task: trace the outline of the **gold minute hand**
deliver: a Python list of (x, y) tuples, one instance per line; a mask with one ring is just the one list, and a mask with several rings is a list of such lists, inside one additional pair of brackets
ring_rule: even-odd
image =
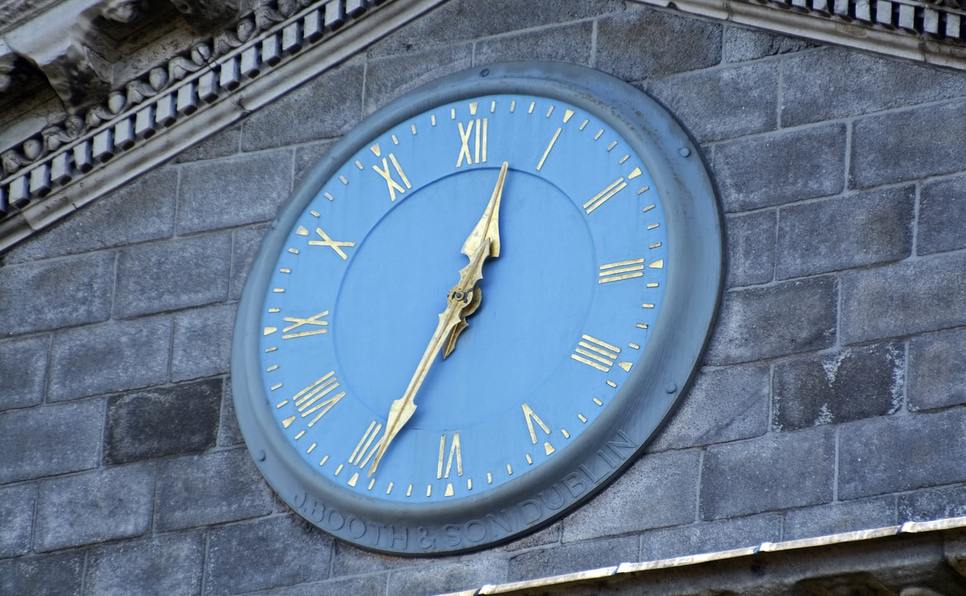
[(438, 315), (438, 324), (418, 364), (402, 397), (393, 401), (387, 416), (387, 423), (368, 475), (373, 475), (387, 449), (398, 433), (411, 418), (416, 409), (415, 397), (444, 344), (447, 348), (444, 357), (449, 355), (455, 347), (459, 335), (468, 325), (465, 319), (478, 309), (481, 298), (480, 291), (475, 286), (482, 277), (482, 269), (485, 259), (498, 257), (500, 252), (499, 215), (502, 193), (509, 162), (504, 161), (488, 204), (481, 218), (465, 241), (461, 252), (468, 257), (469, 263), (461, 269), (459, 282), (448, 293), (446, 309)]

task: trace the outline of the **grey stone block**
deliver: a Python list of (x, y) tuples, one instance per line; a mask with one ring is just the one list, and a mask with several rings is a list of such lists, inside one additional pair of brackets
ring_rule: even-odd
[(475, 590), (486, 584), (497, 584), (506, 581), (508, 564), (506, 560), (478, 555), (473, 559), (445, 565), (438, 562), (428, 567), (408, 567), (389, 573), (387, 596), (402, 596), (439, 594), (464, 590)]
[(468, 44), (400, 56), (383, 58), (370, 61), (367, 65), (365, 87), (365, 112), (370, 113), (394, 99), (422, 84), (450, 73), (462, 70), (472, 65), (472, 46)]
[(603, 17), (598, 20), (597, 47), (595, 67), (611, 73), (624, 80), (633, 81), (704, 68), (718, 64), (721, 59), (721, 25), (684, 16), (642, 8), (621, 14)]
[(796, 277), (903, 259), (912, 253), (912, 224), (914, 216), (914, 188), (906, 187), (867, 192), (803, 205), (790, 206), (780, 209), (776, 274), (778, 278)]
[(613, 484), (564, 520), (563, 539), (565, 543), (657, 527), (676, 525), (690, 522), (695, 519), (700, 453), (696, 450), (653, 454), (649, 454), (636, 462)]
[(775, 211), (764, 211), (747, 214), (730, 215), (725, 218), (725, 227), (728, 253), (726, 286), (733, 287), (766, 283), (772, 280), (774, 275), (775, 253), (775, 234), (777, 215)]
[(174, 168), (160, 168), (91, 203), (55, 225), (14, 248), (6, 255), (8, 263), (79, 253), (155, 239), (170, 237), (173, 230), (178, 173)]
[(873, 269), (850, 272), (842, 277), (841, 333), (843, 341), (849, 343), (889, 337), (906, 335), (960, 325), (966, 322), (966, 278), (962, 274), (966, 269), (966, 254), (940, 255)]
[(474, 54), (474, 63), (482, 66), (497, 62), (517, 60), (541, 60), (565, 62), (585, 65), (589, 65), (591, 57), (593, 23), (589, 21), (576, 23), (483, 40), (476, 43)]
[(363, 67), (356, 62), (350, 64), (326, 72), (247, 117), (242, 127), (242, 148), (246, 151), (276, 147), (340, 136), (361, 118), (363, 83)]
[(777, 429), (786, 431), (828, 424), (833, 424), (895, 413), (901, 406), (904, 393), (905, 360), (904, 347), (896, 342), (855, 348), (846, 347), (835, 353), (811, 356), (775, 365), (773, 384), (773, 424)]
[[(101, 321), (109, 318), (113, 288), (115, 255), (111, 253), (97, 253), (48, 261), (10, 265), (0, 268), (0, 337)], [(40, 309), (30, 305), (44, 305)]]
[(508, 581), (514, 581), (543, 577), (616, 565), (623, 562), (637, 561), (639, 552), (639, 540), (637, 536), (627, 536), (618, 538), (588, 540), (528, 551), (511, 558), (509, 562)]
[(216, 234), (174, 240), (129, 248), (122, 251), (118, 262), (117, 285), (114, 312), (116, 316), (127, 317), (206, 304), (224, 299), (227, 294), (230, 262), (231, 240), (229, 234)]
[(93, 550), (89, 556), (86, 584), (86, 589), (90, 594), (123, 596), (130, 594), (173, 596), (199, 594), (201, 587), (202, 563), (204, 552), (203, 536), (198, 533), (172, 534), (100, 547)]
[(140, 535), (150, 530), (153, 508), (155, 469), (153, 465), (135, 465), (107, 469), (45, 481), (40, 486), (34, 542), (38, 551), (52, 550), (113, 539)]
[(944, 412), (872, 419), (856, 423), (843, 428), (840, 437), (838, 475), (838, 498), (849, 499), (966, 481), (966, 458), (961, 456), (966, 450), (966, 409), (960, 408)]
[(76, 328), (55, 335), (52, 348), (48, 396), (50, 400), (64, 400), (158, 384), (167, 381), (171, 331), (171, 320), (165, 317), (153, 317), (130, 321), (111, 322), (101, 325)]
[(835, 447), (834, 435), (829, 429), (815, 429), (806, 431), (766, 436), (745, 441), (709, 447), (704, 458), (700, 500), (701, 514), (704, 519), (715, 519), (829, 502), (833, 493)]
[(911, 338), (909, 345), (908, 381), (907, 392), (907, 407), (912, 410), (924, 410), (962, 404), (966, 404), (966, 330), (953, 330)]
[(182, 180), (179, 195), (177, 225), (179, 234), (241, 225), (273, 219), (279, 205), (289, 195), (291, 188), (292, 152), (289, 148), (255, 154), (182, 165)]
[(281, 596), (316, 596), (320, 594), (341, 594), (355, 596), (386, 596), (388, 574), (382, 574), (309, 583), (269, 590), (264, 592), (259, 592), (260, 595)]
[(266, 226), (255, 226), (234, 231), (231, 261), (230, 299), (239, 299), (242, 294), (247, 276), (263, 238), (270, 228)]
[(783, 84), (782, 126), (790, 126), (863, 114), (890, 108), (903, 107), (966, 94), (966, 77), (959, 73), (843, 48), (828, 47), (814, 52), (806, 52), (785, 58), (782, 65), (786, 74)]
[(433, 563), (437, 559), (423, 558), (404, 558), (379, 554), (361, 550), (341, 541), (334, 541), (334, 559), (332, 567), (332, 577), (381, 573), (395, 569), (420, 565), (424, 566)]
[(564, 520), (560, 520), (543, 529), (513, 541), (503, 546), (503, 550), (510, 552), (541, 546), (560, 543), (562, 540)]
[(730, 291), (725, 293), (714, 334), (705, 358), (708, 364), (720, 365), (752, 361), (830, 347), (835, 342), (837, 293), (835, 281), (829, 276), (781, 283), (766, 287)]
[(928, 183), (922, 186), (918, 218), (917, 254), (927, 254), (966, 248), (966, 176), (959, 176), (951, 179)]
[(20, 485), (0, 490), (0, 548), (0, 558), (13, 557), (29, 552), (31, 545), (31, 536), (37, 492), (36, 486), (31, 485)]
[(654, 451), (692, 447), (744, 439), (762, 435), (768, 430), (770, 372), (768, 366), (735, 366), (726, 368), (702, 371), (698, 376), (671, 419), (648, 449)]
[(106, 442), (104, 457), (105, 462), (115, 464), (168, 455), (199, 452), (214, 446), (218, 427), (222, 389), (221, 379), (215, 379), (132, 393), (111, 399), (108, 406)]
[(766, 57), (799, 51), (816, 46), (806, 40), (778, 35), (758, 30), (730, 26), (724, 28), (723, 37), (723, 62), (730, 63), (759, 59)]
[(238, 445), (243, 442), (243, 437), (240, 430), (235, 412), (230, 377), (227, 377), (224, 383), (221, 412), (217, 440), (218, 446), (229, 446)]
[(266, 484), (245, 449), (236, 449), (180, 458), (164, 463), (159, 474), (157, 527), (162, 530), (177, 529), (243, 519), (271, 513), (273, 506), (272, 492)]
[(962, 151), (962, 140), (966, 135), (966, 119), (961, 117), (966, 107), (966, 101), (959, 100), (941, 105), (935, 105), (862, 118), (854, 122), (850, 179), (853, 185), (862, 188), (966, 170), (966, 152)]
[(299, 146), (295, 149), (294, 180), (293, 188), (297, 188), (298, 184), (302, 182), (309, 172), (328, 151), (338, 139), (317, 142)]
[(236, 305), (217, 305), (178, 313), (174, 318), (174, 330), (171, 374), (174, 381), (198, 378), (226, 372), (229, 367), (229, 363)]
[(83, 402), (12, 411), (0, 414), (0, 483), (4, 483), (93, 468), (97, 466), (104, 422), (104, 404), (98, 399)]
[(786, 511), (783, 529), (783, 540), (789, 540), (884, 527), (896, 524), (896, 500), (894, 496), (854, 501), (844, 501), (831, 504)]
[(328, 576), (332, 547), (332, 539), (297, 516), (278, 516), (214, 529), (209, 532), (208, 555), (205, 561), (206, 573), (205, 593), (217, 595), (265, 589), (324, 579)]
[(184, 163), (193, 161), (213, 159), (232, 155), (240, 153), (241, 125), (235, 125), (220, 131), (196, 144), (190, 148), (180, 153), (175, 160), (176, 163)]
[(646, 561), (754, 546), (769, 541), (780, 541), (782, 517), (778, 514), (764, 514), (755, 516), (709, 522), (694, 523), (689, 525), (653, 530), (641, 534), (641, 560)]
[(716, 145), (712, 163), (721, 194), (724, 210), (728, 212), (741, 211), (788, 203), (804, 199), (837, 194), (844, 188), (846, 127), (841, 124), (831, 124), (798, 130), (782, 131), (728, 142)]
[(46, 556), (22, 558), (0, 561), (0, 594), (15, 596), (23, 595), (38, 596), (75, 596), (81, 594), (83, 578), (83, 571), (85, 554), (81, 552), (66, 553)]
[(50, 341), (48, 336), (9, 340), (0, 342), (0, 378), (3, 382), (0, 386), (0, 410), (28, 406), (39, 403), (43, 400), (46, 376), (48, 350)]
[(778, 71), (775, 63), (764, 62), (754, 64), (700, 71), (673, 76), (649, 82), (646, 89), (665, 105), (699, 141), (706, 142), (738, 137), (743, 135), (774, 130), (777, 124)]
[(925, 521), (966, 516), (966, 485), (955, 486), (924, 490), (897, 496), (898, 522), (913, 521)]

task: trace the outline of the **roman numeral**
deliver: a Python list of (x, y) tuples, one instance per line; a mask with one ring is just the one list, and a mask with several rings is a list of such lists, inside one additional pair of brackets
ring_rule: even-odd
[(624, 179), (624, 177), (620, 177), (584, 203), (583, 206), (587, 214), (590, 214), (623, 189), (627, 187), (627, 183)]
[[(460, 432), (453, 433), (448, 451), (448, 458), (443, 457), (447, 454), (446, 442), (447, 444), (447, 435), (443, 433), (440, 437), (437, 465), (437, 471), (436, 475), (437, 479), (449, 478), (453, 467), (454, 460), (455, 458), (457, 476), (463, 476)], [(444, 469), (444, 459), (446, 459), (446, 464)]]
[[(382, 168), (375, 164), (371, 167), (385, 180), (391, 201), (396, 200), (396, 193), (403, 194), (406, 189), (411, 189), (411, 185), (403, 169), (400, 165), (394, 153), (388, 153), (388, 159), (385, 157), (381, 158)], [(390, 169), (390, 162), (400, 180), (396, 180)]]
[[(525, 420), (531, 443), (535, 445), (538, 443), (538, 439), (536, 429), (538, 427), (549, 437), (551, 432), (549, 427), (535, 412), (527, 403), (523, 403), (521, 407)], [(547, 456), (555, 452), (555, 449), (549, 441), (544, 441), (543, 447)], [(536, 423), (536, 427), (533, 425)]]
[(457, 122), (460, 143), (460, 147), (455, 167), (461, 167), (464, 162), (468, 165), (487, 161), (487, 141), (488, 117), (471, 119), (464, 128), (463, 122)]
[(639, 258), (600, 265), (598, 280), (599, 284), (604, 284), (636, 278), (644, 276), (644, 258)]
[[(288, 322), (292, 324), (282, 329), (283, 334), (281, 339), (286, 340), (328, 333), (328, 321), (322, 320), (329, 315), (329, 311), (325, 310), (305, 318), (295, 317), (284, 317), (284, 321)], [(306, 330), (295, 331), (304, 327)]]
[(578, 342), (577, 346), (571, 355), (571, 359), (603, 372), (609, 372), (615, 363), (618, 356), (621, 350), (619, 347), (586, 334), (584, 334)]
[(368, 463), (380, 446), (382, 439), (375, 440), (382, 428), (382, 424), (376, 420), (372, 420), (364, 433), (357, 443), (348, 460), (348, 464), (363, 468)]
[(311, 246), (323, 246), (331, 248), (342, 260), (347, 260), (348, 256), (343, 247), (354, 247), (354, 242), (346, 241), (338, 241), (334, 240), (320, 227), (316, 227), (315, 232), (320, 238), (320, 240), (309, 240), (308, 243)]
[(302, 418), (313, 416), (307, 425), (310, 429), (346, 395), (345, 391), (336, 392), (340, 385), (334, 371), (329, 372), (295, 394), (292, 399), (295, 406)]

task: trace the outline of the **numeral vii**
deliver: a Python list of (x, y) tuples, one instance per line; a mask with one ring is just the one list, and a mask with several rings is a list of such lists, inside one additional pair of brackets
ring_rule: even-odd
[(462, 166), (464, 162), (468, 165), (487, 161), (487, 141), (488, 117), (471, 119), (464, 128), (463, 122), (457, 122), (460, 142), (460, 147), (456, 163), (456, 167)]
[(583, 334), (574, 351), (571, 355), (571, 359), (603, 372), (609, 372), (615, 363), (618, 356), (621, 350), (619, 347), (586, 334)]

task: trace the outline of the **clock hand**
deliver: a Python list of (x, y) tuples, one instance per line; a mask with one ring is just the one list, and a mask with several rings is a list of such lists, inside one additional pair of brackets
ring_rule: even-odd
[(460, 270), (460, 279), (447, 295), (447, 306), (438, 316), (438, 324), (418, 364), (402, 397), (393, 401), (387, 416), (386, 426), (368, 474), (373, 476), (390, 443), (416, 411), (415, 397), (445, 342), (444, 359), (454, 350), (458, 337), (468, 325), (465, 319), (478, 309), (481, 301), (481, 291), (475, 286), (482, 277), (483, 262), (488, 258), (496, 258), (500, 255), (499, 214), (502, 194), (509, 163), (504, 160), (489, 202), (482, 216), (464, 243), (461, 252), (469, 258), (469, 263)]

